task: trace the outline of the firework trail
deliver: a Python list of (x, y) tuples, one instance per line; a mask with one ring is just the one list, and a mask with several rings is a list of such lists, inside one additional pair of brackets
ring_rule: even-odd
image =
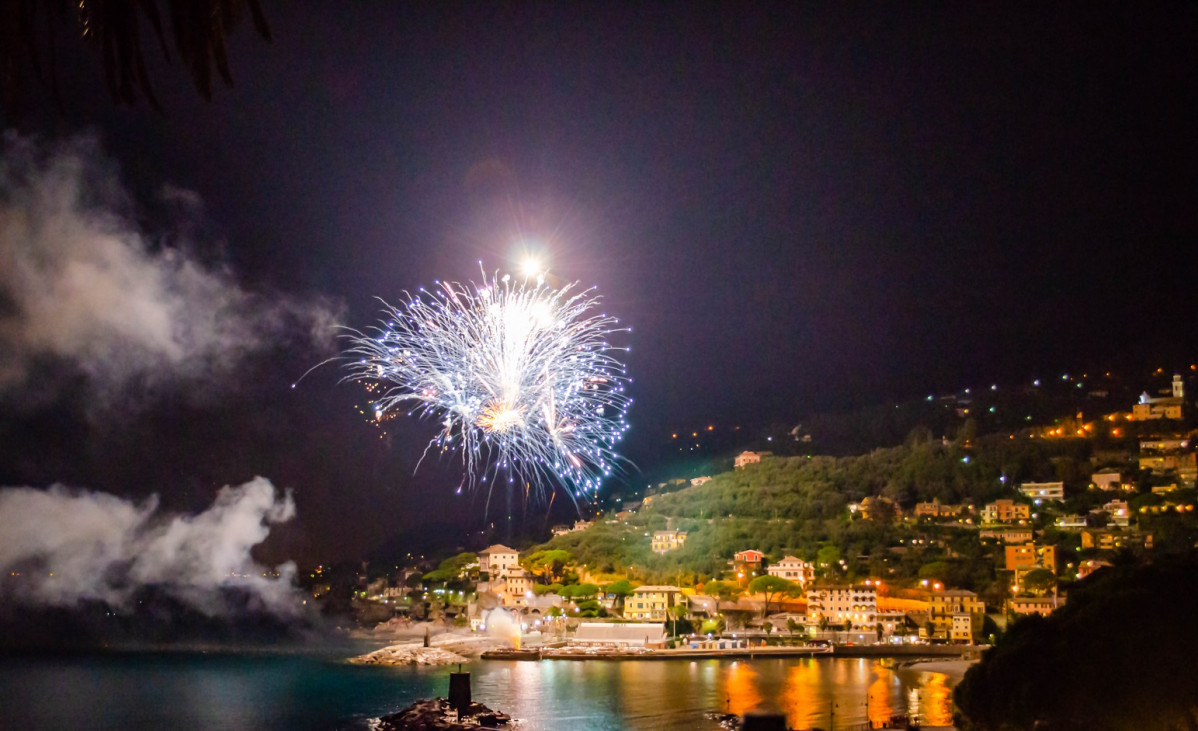
[(494, 275), (488, 279), (484, 271), (482, 284), (439, 282), (433, 290), (407, 294), (399, 307), (385, 304), (381, 324), (365, 333), (352, 331), (344, 355), (349, 362), (347, 380), (364, 381), (376, 394), (373, 416), (380, 421), (401, 412), (437, 420), (442, 427), (424, 452), (460, 452), (465, 471), (464, 484), (522, 483), (529, 489), (546, 490), (559, 483), (574, 498), (590, 498), (621, 459), (613, 449), (628, 427), (624, 417), (632, 400), (625, 395), (626, 370), (608, 339), (613, 333), (630, 331), (619, 327), (617, 319), (594, 311), (599, 301), (593, 290), (577, 290), (577, 282), (555, 289), (538, 276), (533, 280)]

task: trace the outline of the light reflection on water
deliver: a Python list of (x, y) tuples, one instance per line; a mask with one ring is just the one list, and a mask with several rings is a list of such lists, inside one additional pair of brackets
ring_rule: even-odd
[[(143, 653), (126, 655), (0, 659), (0, 687), (6, 699), (0, 706), (0, 728), (138, 729), (142, 728), (311, 729), (364, 728), (368, 718), (395, 711), (420, 698), (445, 695), (450, 668), (368, 668), (346, 665), (337, 658), (304, 655), (201, 655)], [(704, 713), (773, 710), (785, 713), (790, 728), (837, 727), (888, 720), (893, 713), (916, 713), (926, 725), (951, 725), (951, 683), (947, 675), (885, 668), (875, 660), (843, 658), (771, 658), (747, 660), (543, 661), (477, 661), (468, 663), (474, 699), (522, 720), (521, 731), (574, 728), (602, 731), (630, 729), (716, 729)]]

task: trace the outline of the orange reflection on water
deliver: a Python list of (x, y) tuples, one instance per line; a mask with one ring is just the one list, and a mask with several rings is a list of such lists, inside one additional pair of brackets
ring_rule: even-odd
[(872, 727), (880, 727), (890, 720), (896, 711), (891, 703), (890, 692), (894, 674), (892, 670), (883, 666), (879, 663), (874, 663), (873, 668), (875, 679), (868, 687), (867, 717)]
[(788, 726), (792, 728), (807, 728), (816, 720), (826, 704), (821, 702), (819, 690), (820, 678), (820, 665), (811, 659), (806, 659), (791, 667), (788, 671), (783, 693), (783, 703), (787, 718)]
[(941, 673), (926, 673), (926, 679), (922, 684), (922, 696), (920, 720), (924, 725), (943, 726), (952, 724), (952, 705), (951, 700), (952, 688), (947, 685), (948, 677)]
[(756, 687), (758, 676), (756, 672), (749, 664), (742, 662), (735, 662), (728, 668), (725, 684), (725, 689), (728, 701), (727, 706), (728, 712), (741, 715), (756, 708), (762, 702), (762, 698)]

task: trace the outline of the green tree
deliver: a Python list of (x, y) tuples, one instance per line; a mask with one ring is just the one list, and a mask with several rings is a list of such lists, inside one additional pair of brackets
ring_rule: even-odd
[(629, 580), (625, 579), (621, 579), (606, 586), (605, 592), (610, 595), (614, 596), (613, 608), (618, 614), (622, 615), (624, 610), (626, 599), (633, 594), (635, 588)]
[(1057, 577), (1048, 569), (1039, 568), (1029, 571), (1023, 578), (1022, 585), (1025, 590), (1037, 595), (1041, 596), (1052, 589), (1057, 584)]
[(702, 594), (716, 597), (721, 601), (735, 601), (742, 592), (741, 588), (735, 583), (716, 580), (705, 582)]
[(820, 569), (829, 570), (835, 569), (841, 558), (841, 551), (837, 546), (830, 544), (826, 544), (819, 549), (816, 555), (816, 564)]
[(478, 563), (477, 554), (465, 552), (442, 560), (435, 571), (427, 572), (423, 578), (427, 581), (437, 583), (445, 583), (459, 580), (465, 576), (470, 566)]
[(801, 587), (795, 582), (779, 577), (766, 574), (753, 579), (749, 584), (748, 591), (754, 594), (762, 594), (764, 598), (763, 611), (762, 617), (766, 617), (769, 613), (769, 607), (772, 600), (781, 596), (795, 596), (801, 592)]
[(561, 549), (543, 549), (535, 552), (526, 557), (521, 563), (528, 570), (541, 578), (544, 583), (548, 584), (561, 578), (564, 569), (573, 559), (569, 551)]

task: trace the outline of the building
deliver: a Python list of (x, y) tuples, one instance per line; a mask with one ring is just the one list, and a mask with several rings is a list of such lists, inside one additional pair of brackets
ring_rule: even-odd
[(1047, 616), (1060, 606), (1064, 604), (1064, 600), (1056, 597), (1013, 597), (1007, 601), (1007, 610), (1010, 615), (1025, 615), (1036, 614)]
[(633, 592), (632, 596), (626, 599), (624, 613), (626, 618), (632, 620), (660, 622), (668, 619), (672, 616), (670, 611), (674, 606), (686, 606), (686, 599), (679, 588), (675, 586), (650, 586), (637, 587)]
[(1182, 451), (1189, 448), (1189, 440), (1180, 437), (1164, 438), (1141, 439), (1140, 443), (1140, 449), (1141, 453), (1173, 453)]
[(578, 625), (577, 630), (569, 641), (571, 645), (620, 648), (639, 647), (658, 647), (664, 645), (666, 635), (664, 626), (661, 622), (649, 623), (631, 623), (583, 622)]
[(933, 519), (957, 518), (972, 511), (969, 507), (964, 505), (941, 504), (937, 498), (930, 502), (922, 502), (916, 504), (914, 513), (917, 520), (925, 517)]
[(772, 452), (762, 452), (744, 451), (734, 459), (734, 469), (741, 469), (751, 464), (759, 463), (763, 457), (772, 456)]
[(803, 587), (814, 580), (815, 574), (815, 565), (793, 556), (788, 555), (766, 569), (768, 574), (799, 583)]
[[(949, 639), (953, 642), (960, 642), (971, 643), (975, 634), (973, 624), (973, 617), (969, 614), (956, 614), (951, 616), (951, 624), (949, 630)], [(980, 624), (978, 628), (980, 631)]]
[(710, 476), (701, 476), (699, 477), (693, 478), (689, 481), (691, 486), (699, 486), (704, 484), (708, 482), (712, 479)]
[(883, 611), (879, 610), (876, 616), (877, 623), (882, 624), (882, 632), (883, 636), (905, 635), (908, 627), (907, 616), (907, 612), (901, 611)]
[(1184, 482), (1193, 483), (1198, 475), (1198, 455), (1192, 452), (1187, 453), (1165, 454), (1141, 454), (1138, 461), (1140, 469), (1149, 470), (1155, 474), (1165, 474), (1172, 471)]
[(1018, 487), (1018, 491), (1024, 496), (1033, 500), (1050, 500), (1059, 502), (1063, 502), (1065, 497), (1064, 492), (1063, 482), (1058, 481), (1056, 482), (1049, 482), (1035, 483), (1031, 482), (1023, 483)]
[(1183, 418), (1184, 398), (1184, 386), (1180, 375), (1174, 375), (1171, 392), (1171, 396), (1160, 398), (1150, 398), (1146, 392), (1142, 393), (1137, 403), (1133, 405), (1132, 414), (1134, 420), (1141, 421), (1164, 419), (1179, 420)]
[[(533, 582), (533, 577), (531, 573), (518, 565), (506, 567), (500, 576), (502, 590), (498, 592), (503, 603), (510, 606), (521, 606), (527, 604), (527, 595), (532, 592)], [(496, 585), (493, 579), (492, 586)]]
[(1153, 544), (1153, 535), (1149, 533), (1130, 532), (1108, 529), (1086, 529), (1081, 532), (1081, 549), (1113, 550), (1126, 547), (1131, 548), (1151, 549)]
[(979, 531), (979, 538), (984, 539), (996, 539), (1000, 540), (1004, 543), (1025, 543), (1033, 540), (1033, 529), (1020, 527), (1001, 527), (997, 528), (984, 529)]
[(738, 566), (743, 566), (749, 568), (760, 567), (763, 562), (765, 557), (763, 552), (755, 549), (748, 549), (735, 553), (733, 560)]
[(1055, 574), (1057, 570), (1057, 564), (1056, 547), (1052, 545), (1038, 546), (1033, 542), (1005, 546), (1005, 570), (1016, 572), (1017, 576), (1021, 573), (1040, 568), (1047, 569)]
[(1102, 470), (1092, 474), (1091, 479), (1093, 488), (1106, 491), (1120, 490), (1124, 488), (1121, 471), (1116, 470)]
[(1081, 529), (1087, 527), (1087, 517), (1082, 515), (1073, 514), (1071, 515), (1064, 515), (1057, 518), (1054, 522), (1055, 527), (1059, 529), (1072, 531)]
[(1116, 500), (1118, 499), (1107, 502), (1102, 506), (1102, 510), (1106, 512), (1109, 517), (1109, 522), (1114, 525), (1127, 528), (1130, 524), (1130, 510), (1128, 504), (1125, 500)]
[(495, 544), (485, 549), (478, 554), (480, 571), (493, 577), (499, 577), (507, 567), (518, 566), (518, 551), (499, 544)]
[[(884, 520), (901, 516), (903, 511), (894, 500), (881, 496), (867, 496), (857, 506), (863, 519), (872, 520)], [(851, 504), (849, 512), (854, 512)]]
[(984, 506), (981, 514), (982, 522), (991, 524), (996, 523), (1009, 523), (1030, 520), (1031, 513), (1030, 506), (1007, 499), (1000, 499)]
[(850, 586), (846, 587), (824, 587), (808, 590), (806, 596), (808, 607), (807, 616), (809, 625), (818, 626), (824, 620), (833, 625), (846, 625), (851, 628), (875, 629), (878, 615), (876, 587), (871, 586)]
[(681, 547), (685, 543), (687, 536), (687, 531), (671, 530), (666, 530), (662, 531), (655, 531), (652, 537), (651, 544), (651, 550), (655, 553), (665, 553)]
[(1078, 563), (1077, 579), (1082, 579), (1102, 568), (1112, 566), (1109, 562), (1099, 559), (1087, 559)]
[(936, 636), (955, 641), (971, 642), (980, 632), (985, 613), (985, 605), (974, 592), (965, 590), (945, 590), (931, 593), (930, 600), (929, 621), (933, 624)]

